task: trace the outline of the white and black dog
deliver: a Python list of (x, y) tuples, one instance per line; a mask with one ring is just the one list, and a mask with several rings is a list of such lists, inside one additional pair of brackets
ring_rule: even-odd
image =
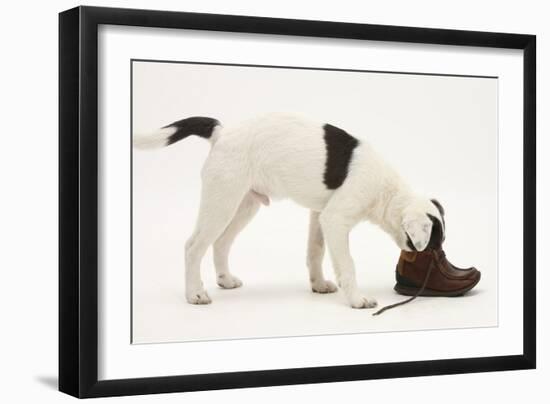
[(288, 198), (310, 210), (310, 218), (307, 260), (312, 290), (319, 293), (336, 292), (337, 286), (323, 277), (322, 263), (326, 242), (338, 281), (352, 308), (371, 308), (376, 306), (376, 301), (362, 295), (357, 285), (354, 264), (349, 248), (348, 240), (351, 229), (360, 221), (367, 220), (378, 225), (391, 236), (402, 251), (423, 250), (432, 245), (440, 245), (444, 237), (443, 209), (437, 201), (416, 195), (394, 170), (379, 157), (369, 144), (332, 125), (315, 123), (290, 114), (268, 114), (231, 128), (224, 128), (216, 119), (204, 117), (192, 117), (172, 123), (153, 133), (134, 137), (134, 147), (145, 149), (167, 146), (194, 134), (209, 140), (212, 147), (202, 170), (202, 188), (201, 203), (195, 230), (185, 245), (186, 279), (186, 299), (193, 304), (207, 304), (211, 302), (201, 280), (200, 263), (206, 251), (212, 244), (218, 285), (224, 288), (237, 288), (243, 283), (229, 271), (228, 258), (230, 247), (238, 234), (254, 216), (262, 203), (268, 205), (270, 199)]

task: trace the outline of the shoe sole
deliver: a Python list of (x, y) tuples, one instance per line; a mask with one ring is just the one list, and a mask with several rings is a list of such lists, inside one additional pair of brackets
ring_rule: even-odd
[[(466, 287), (459, 290), (453, 291), (441, 291), (425, 288), (421, 294), (418, 294), (418, 296), (438, 297), (458, 297), (463, 295), (469, 291), (476, 286), (482, 276), (478, 276), (474, 283)], [(412, 296), (416, 295), (421, 288), (417, 287), (410, 287), (397, 284), (394, 286), (394, 290), (398, 293), (403, 295)]]

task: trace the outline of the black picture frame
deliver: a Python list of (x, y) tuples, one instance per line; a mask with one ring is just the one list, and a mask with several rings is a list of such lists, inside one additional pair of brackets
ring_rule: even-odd
[[(59, 390), (79, 398), (283, 385), (495, 371), (536, 368), (536, 84), (536, 36), (530, 35), (403, 27), (318, 21), (144, 10), (88, 7), (78, 7), (60, 13), (59, 18)], [(302, 36), (448, 45), (458, 45), (491, 48), (506, 48), (523, 50), (524, 83), (523, 96), (523, 210), (524, 231), (523, 250), (523, 353), (519, 355), (473, 358), (255, 371), (98, 381), (98, 103), (98, 28), (100, 24)]]

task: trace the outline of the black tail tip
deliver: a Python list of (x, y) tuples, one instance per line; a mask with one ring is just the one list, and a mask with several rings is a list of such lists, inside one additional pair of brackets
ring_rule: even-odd
[(171, 123), (163, 128), (176, 128), (176, 132), (169, 136), (167, 141), (167, 145), (170, 145), (191, 135), (195, 135), (203, 138), (208, 139), (212, 136), (213, 131), (216, 126), (220, 125), (220, 122), (216, 119), (208, 117), (190, 117)]

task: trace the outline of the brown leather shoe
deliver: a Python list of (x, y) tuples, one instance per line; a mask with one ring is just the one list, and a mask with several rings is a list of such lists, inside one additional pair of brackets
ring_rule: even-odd
[(394, 290), (401, 294), (411, 296), (416, 294), (421, 288), (426, 279), (430, 266), (432, 266), (425, 288), (419, 296), (460, 296), (470, 290), (479, 282), (481, 274), (477, 269), (473, 267), (464, 269), (454, 266), (446, 259), (445, 252), (440, 248), (438, 249), (431, 249), (420, 252), (410, 252), (402, 251), (396, 269), (396, 284)]

